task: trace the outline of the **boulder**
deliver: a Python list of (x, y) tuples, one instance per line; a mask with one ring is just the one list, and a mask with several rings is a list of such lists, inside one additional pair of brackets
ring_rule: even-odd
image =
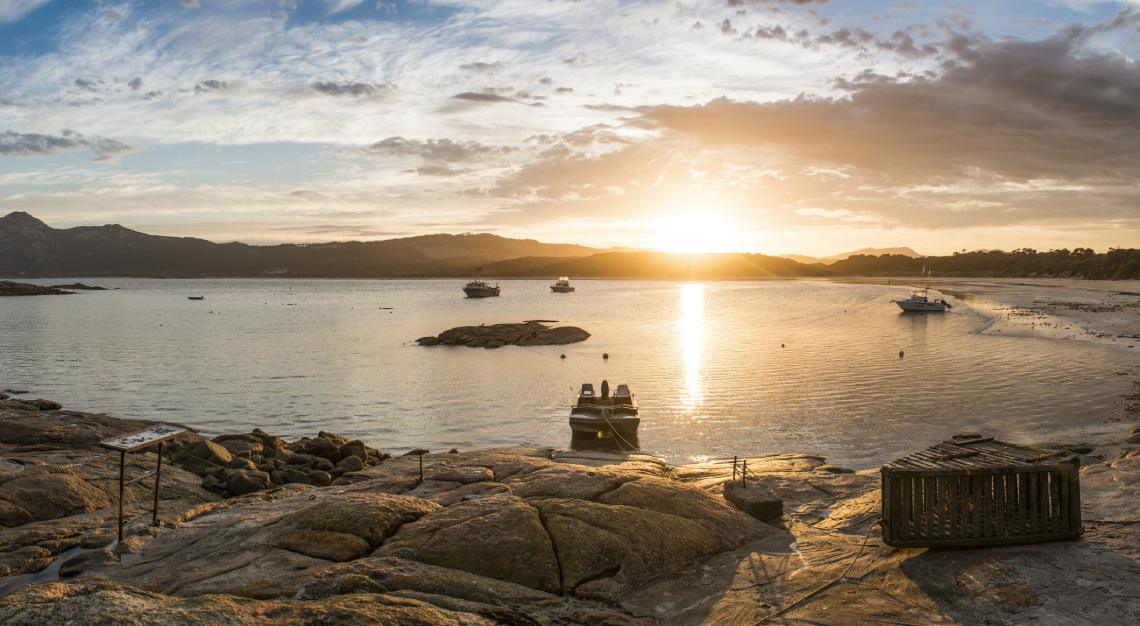
[(233, 495), (242, 495), (266, 489), (270, 486), (271, 482), (270, 475), (262, 471), (252, 470), (236, 469), (227, 471), (225, 481), (227, 491)]
[(336, 465), (336, 469), (341, 470), (342, 473), (347, 472), (355, 472), (363, 470), (365, 466), (363, 459), (359, 456), (351, 455), (345, 457)]
[(321, 470), (314, 470), (309, 475), (309, 479), (312, 484), (320, 486), (328, 486), (333, 480), (332, 476), (329, 472)]
[(61, 404), (54, 401), (42, 399), (36, 399), (34, 400), (25, 400), (24, 402), (33, 406), (42, 411), (53, 410), (58, 410), (62, 408)]
[(35, 520), (28, 511), (21, 507), (5, 500), (0, 500), (0, 527), (17, 527)]
[(229, 469), (258, 470), (259, 469), (249, 458), (237, 457), (236, 456), (225, 466)]
[[(43, 471), (35, 474), (7, 481), (0, 486), (0, 498), (30, 514), (36, 520), (50, 520), (105, 508), (112, 505), (112, 500), (107, 494), (90, 483), (67, 471)], [(19, 510), (9, 509), (10, 513), (18, 517)]]
[(466, 466), (445, 471), (433, 474), (427, 480), (456, 482), (462, 484), (468, 484), (494, 480), (494, 473), (489, 469), (484, 467), (472, 466)]
[(591, 334), (578, 327), (560, 327), (552, 328), (536, 321), (529, 322), (456, 327), (445, 331), (436, 337), (421, 337), (415, 342), (422, 346), (432, 346), (441, 345), (492, 348), (497, 348), (507, 345), (527, 346), (560, 345), (583, 341)]
[(293, 530), (306, 530), (353, 534), (367, 542), (372, 548), (376, 548), (406, 522), (413, 521), (440, 509), (439, 505), (419, 498), (397, 495), (365, 493), (337, 494), (320, 500), (314, 504), (283, 517), (279, 526)]
[(740, 481), (733, 481), (724, 483), (724, 498), (738, 509), (759, 520), (766, 522), (780, 521), (783, 513), (783, 500), (773, 491), (762, 484), (752, 483), (746, 486), (741, 486)]
[(233, 459), (233, 455), (224, 447), (212, 441), (203, 439), (188, 445), (179, 450), (174, 462), (185, 466), (187, 460), (192, 458), (202, 460), (217, 466), (225, 467)]
[(339, 562), (348, 561), (366, 555), (371, 549), (369, 543), (357, 535), (341, 532), (310, 530), (298, 530), (282, 534), (278, 541), (279, 547), (312, 557)]
[[(312, 482), (308, 475), (292, 467), (288, 467), (285, 469), (280, 471), (282, 479), (280, 482), (284, 483), (294, 483), (311, 484)], [(275, 478), (274, 483), (279, 482)]]
[(361, 440), (353, 440), (342, 444), (338, 450), (340, 456), (342, 460), (350, 456), (358, 457), (362, 461), (367, 461), (369, 455), (367, 446)]
[(399, 557), (460, 570), (553, 593), (559, 593), (561, 589), (559, 569), (552, 542), (535, 508), (520, 498), (510, 495), (496, 495), (458, 503), (423, 517), (400, 528), (374, 555)]

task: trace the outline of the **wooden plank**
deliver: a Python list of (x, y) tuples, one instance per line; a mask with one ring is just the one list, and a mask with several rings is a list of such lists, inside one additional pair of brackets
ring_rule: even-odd
[(1038, 534), (1039, 491), (1038, 488), (1038, 476), (1036, 472), (1027, 472), (1025, 475), (1027, 483), (1026, 493), (1027, 509), (1027, 513), (1026, 517), (1027, 523), (1026, 530), (1021, 534), (1034, 535)]
[(924, 506), (925, 495), (923, 488), (923, 481), (921, 478), (911, 477), (910, 481), (912, 486), (913, 494), (913, 515), (912, 536), (917, 537), (925, 538), (925, 527)]
[(1072, 532), (1072, 519), (1070, 514), (1069, 477), (1066, 472), (1062, 472), (1059, 477), (1058, 481), (1058, 500), (1061, 508), (1059, 517), (1061, 525), (1060, 528), (1061, 532), (1068, 533)]
[(935, 478), (931, 477), (922, 477), (924, 496), (923, 502), (924, 506), (924, 527), (925, 539), (930, 540), (937, 539), (934, 533), (934, 524), (935, 494), (934, 490), (935, 484)]
[(1000, 474), (992, 476), (993, 489), (994, 521), (994, 536), (1000, 537), (1005, 535), (1006, 531), (1005, 524), (1006, 494), (1006, 488), (1007, 476)]

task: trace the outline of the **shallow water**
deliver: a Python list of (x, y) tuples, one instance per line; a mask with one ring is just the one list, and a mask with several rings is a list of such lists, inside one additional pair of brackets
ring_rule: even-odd
[[(888, 300), (906, 293), (896, 286), (803, 281), (684, 283), (580, 280), (574, 294), (550, 294), (546, 281), (504, 281), (502, 298), (465, 300), (461, 280), (199, 280), (80, 279), (121, 290), (62, 296), (0, 299), (0, 387), (22, 387), (76, 409), (186, 423), (211, 432), (247, 430), (255, 426), (289, 436), (313, 435), (319, 428), (361, 438), (384, 450), (471, 448), (526, 444), (566, 447), (571, 439), (565, 416), (581, 382), (629, 382), (642, 407), (641, 447), (676, 462), (775, 452), (813, 452), (853, 467), (868, 467), (960, 432), (979, 432), (1031, 442), (1100, 426), (1120, 413), (1120, 395), (1129, 389), (1138, 355), (1093, 343), (980, 334), (990, 320), (966, 305), (944, 315), (902, 315)], [(458, 325), (526, 320), (552, 319), (586, 328), (593, 337), (570, 346), (482, 349), (415, 346), (412, 340)]]

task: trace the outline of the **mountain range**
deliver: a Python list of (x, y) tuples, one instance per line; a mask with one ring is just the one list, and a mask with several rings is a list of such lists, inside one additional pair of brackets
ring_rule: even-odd
[(115, 224), (56, 229), (23, 211), (0, 218), (0, 277), (134, 276), (139, 277), (237, 277), (392, 278), (469, 277), (478, 273), (488, 277), (571, 277), (681, 279), (749, 279), (782, 277), (917, 276), (926, 269), (937, 276), (1056, 277), (1115, 279), (1140, 279), (1140, 249), (1113, 249), (1099, 254), (1088, 248), (1039, 251), (1028, 249), (962, 252), (947, 256), (920, 256), (910, 248), (868, 248), (830, 257), (781, 257), (747, 253), (685, 254), (623, 249), (600, 249), (572, 244), (551, 244), (525, 239), (511, 239), (489, 234), (437, 234), (379, 241), (255, 246), (241, 243), (216, 243), (197, 238), (148, 235)]

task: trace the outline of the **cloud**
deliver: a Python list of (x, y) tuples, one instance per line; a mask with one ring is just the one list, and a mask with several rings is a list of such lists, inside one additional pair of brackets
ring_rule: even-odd
[(452, 96), (452, 99), (478, 103), (489, 103), (518, 102), (512, 98), (507, 97), (492, 93), (478, 92), (464, 92)]
[(0, 24), (18, 21), (28, 14), (51, 1), (52, 0), (0, 0)]
[(491, 63), (481, 62), (474, 62), (459, 65), (459, 69), (463, 71), (478, 73), (493, 73), (497, 71), (501, 68), (501, 64), (498, 62)]
[(492, 156), (499, 156), (511, 152), (513, 148), (487, 145), (473, 141), (459, 142), (447, 139), (412, 140), (397, 136), (392, 136), (368, 146), (367, 151), (373, 155), (388, 158), (402, 158), (415, 157), (432, 162), (454, 163)]
[(326, 81), (319, 81), (311, 84), (311, 87), (315, 90), (326, 95), (334, 96), (355, 97), (371, 96), (388, 91), (390, 87), (386, 85), (380, 85), (365, 83), (351, 82), (341, 83)]
[(117, 140), (94, 136), (87, 136), (68, 130), (63, 130), (60, 135), (50, 135), (35, 133), (19, 133), (12, 131), (0, 132), (0, 154), (8, 156), (39, 156), (53, 154), (63, 150), (85, 147), (90, 149), (95, 155), (94, 161), (110, 161), (135, 149)]
[(324, 0), (329, 6), (329, 14), (334, 14), (353, 9), (361, 5), (365, 0)]
[(191, 9), (198, 9), (201, 7), (200, 0), (181, 0), (181, 5), (186, 8)]
[(198, 82), (194, 88), (195, 93), (205, 93), (224, 90), (228, 88), (228, 83), (221, 80), (211, 79)]

